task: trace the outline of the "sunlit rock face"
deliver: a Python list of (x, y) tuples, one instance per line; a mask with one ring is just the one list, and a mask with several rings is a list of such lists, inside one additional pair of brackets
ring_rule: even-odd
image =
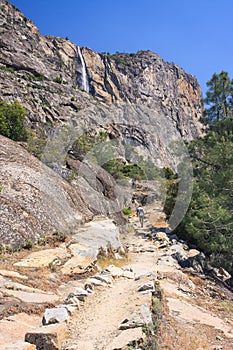
[[(116, 54), (98, 53), (88, 48), (79, 49), (76, 45), (67, 39), (42, 36), (36, 26), (19, 11), (7, 1), (1, 0), (0, 55), (0, 98), (8, 102), (18, 99), (29, 111), (28, 120), (32, 127), (43, 129), (49, 135), (54, 127), (69, 124), (80, 132), (101, 129), (110, 132), (117, 129), (118, 138), (127, 141), (136, 151), (144, 157), (150, 156), (159, 166), (176, 166), (177, 160), (171, 151), (171, 143), (178, 140), (190, 140), (202, 134), (200, 119), (203, 108), (201, 101), (201, 89), (196, 79), (175, 64), (165, 62), (155, 53), (148, 51), (140, 51), (135, 54)], [(83, 81), (84, 67), (83, 62), (85, 66), (89, 93), (83, 90)]]

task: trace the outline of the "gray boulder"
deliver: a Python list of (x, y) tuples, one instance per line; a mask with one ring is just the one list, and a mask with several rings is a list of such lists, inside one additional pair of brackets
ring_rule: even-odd
[(64, 307), (55, 307), (57, 308), (46, 309), (44, 315), (43, 314), (42, 324), (45, 325), (46, 325), (68, 321), (69, 317), (69, 315), (67, 309)]

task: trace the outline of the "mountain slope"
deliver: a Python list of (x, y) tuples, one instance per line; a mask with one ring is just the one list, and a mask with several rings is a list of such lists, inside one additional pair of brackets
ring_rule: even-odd
[[(171, 167), (176, 170), (178, 165), (186, 151), (184, 146), (177, 154), (177, 144), (194, 138), (202, 134), (202, 126), (199, 120), (202, 114), (201, 91), (196, 79), (176, 65), (165, 62), (156, 54), (149, 51), (140, 51), (135, 54), (115, 54), (99, 53), (87, 48), (80, 48), (66, 39), (49, 36), (42, 36), (36, 26), (17, 9), (6, 0), (0, 0), (0, 99), (8, 103), (18, 100), (27, 110), (27, 127), (32, 131), (27, 145), (23, 144), (31, 153), (36, 155), (55, 171), (47, 169), (42, 175), (36, 173), (36, 169), (44, 169), (41, 163), (15, 143), (1, 138), (1, 145), (8, 148), (1, 160), (2, 167), (0, 183), (2, 187), (1, 200), (6, 211), (3, 217), (2, 241), (8, 244), (17, 244), (28, 239), (34, 240), (48, 231), (59, 230), (68, 232), (78, 223), (88, 220), (95, 214), (100, 213), (107, 215), (119, 213), (131, 200), (124, 187), (118, 187), (111, 177), (97, 165), (91, 163), (93, 152), (101, 158), (99, 165), (102, 166), (106, 160), (119, 159), (126, 164), (143, 159), (160, 167)], [(91, 135), (93, 139), (97, 135), (107, 136), (104, 143), (97, 145), (90, 140), (87, 153), (80, 156), (73, 152), (73, 144), (81, 136), (85, 147), (85, 135)], [(37, 176), (48, 179), (52, 182), (44, 196), (48, 199), (50, 195), (53, 199), (48, 206), (38, 198), (44, 197), (43, 189), (37, 187)], [(57, 186), (57, 192), (54, 197), (49, 191)], [(117, 221), (122, 223), (122, 218), (118, 214)], [(24, 215), (25, 207), (30, 216)], [(105, 145), (107, 158), (104, 157)], [(15, 219), (22, 224), (17, 225)]]
[[(100, 54), (88, 48), (79, 49), (75, 44), (65, 39), (53, 37), (45, 37), (41, 35), (35, 25), (18, 10), (7, 1), (1, 0), (1, 26), (0, 45), (1, 49), (0, 58), (0, 98), (9, 102), (18, 99), (29, 111), (28, 120), (31, 127), (43, 129), (47, 136), (51, 133), (51, 129), (57, 126), (68, 124), (82, 132), (102, 127), (107, 131), (117, 124), (120, 137), (134, 147), (138, 153), (147, 158), (149, 156), (160, 166), (176, 166), (178, 161), (172, 153), (170, 143), (179, 140), (189, 140), (200, 135), (202, 126), (199, 121), (202, 113), (201, 92), (199, 85), (196, 79), (176, 65), (165, 62), (156, 54), (149, 51), (140, 51), (135, 54)], [(84, 71), (86, 75), (89, 93), (83, 90)]]

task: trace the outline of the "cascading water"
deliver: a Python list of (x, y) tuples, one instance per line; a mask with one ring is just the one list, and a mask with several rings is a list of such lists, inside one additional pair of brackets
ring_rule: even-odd
[(78, 47), (78, 54), (81, 62), (82, 68), (82, 89), (87, 92), (89, 92), (89, 84), (87, 75), (85, 61), (84, 61), (79, 45)]

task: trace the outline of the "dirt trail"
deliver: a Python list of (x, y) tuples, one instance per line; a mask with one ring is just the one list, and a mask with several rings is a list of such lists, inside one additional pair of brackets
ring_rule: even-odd
[[(105, 289), (99, 289), (96, 294), (86, 299), (84, 307), (80, 309), (72, 319), (69, 325), (71, 333), (71, 338), (64, 344), (63, 349), (94, 350), (102, 350), (111, 349), (111, 343), (116, 336), (122, 332), (118, 329), (121, 322), (125, 319), (129, 319), (133, 314), (136, 308), (146, 303), (150, 303), (150, 297), (148, 294), (143, 296), (137, 290), (144, 283), (140, 280), (136, 281), (137, 277), (146, 274), (151, 274), (155, 273), (155, 268), (156, 256), (154, 252), (130, 252), (129, 264), (125, 268), (134, 272), (135, 278), (119, 278), (114, 280), (112, 285)], [(143, 238), (132, 233), (127, 236), (126, 244), (130, 244), (137, 251), (137, 247), (143, 246), (145, 242)], [(149, 222), (145, 219), (145, 227), (149, 228)], [(135, 225), (140, 227), (135, 219)]]
[[(119, 328), (120, 323), (125, 319), (130, 319), (137, 308), (144, 304), (151, 305), (151, 294), (143, 294), (138, 292), (138, 288), (147, 281), (136, 277), (143, 275), (156, 275), (163, 291), (164, 307), (163, 322), (159, 342), (159, 349), (168, 349), (175, 350), (181, 349), (198, 350), (205, 349), (228, 350), (232, 349), (233, 331), (233, 318), (225, 312), (218, 312), (217, 305), (218, 300), (207, 298), (209, 284), (198, 276), (194, 278), (188, 273), (183, 272), (171, 255), (170, 248), (170, 243), (161, 249), (153, 241), (146, 239), (146, 234), (150, 232), (151, 224), (158, 227), (165, 227), (165, 221), (160, 209), (152, 206), (146, 208), (147, 213), (143, 230), (139, 226), (137, 218), (133, 217), (130, 223), (135, 227), (135, 231), (126, 235), (124, 244), (129, 247), (129, 263), (127, 267), (134, 272), (134, 278), (124, 278), (120, 277), (113, 280), (112, 284), (104, 288), (97, 288), (94, 295), (87, 298), (84, 305), (72, 316), (69, 323), (70, 337), (63, 345), (62, 350), (108, 350), (119, 349), (124, 347), (114, 347), (113, 343), (122, 332)], [(197, 286), (193, 283), (197, 281)]]

